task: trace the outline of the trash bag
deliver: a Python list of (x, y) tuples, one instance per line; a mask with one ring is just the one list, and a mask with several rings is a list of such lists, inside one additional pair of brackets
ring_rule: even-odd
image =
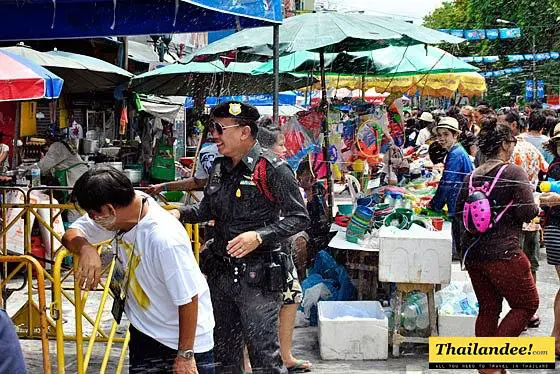
[(312, 326), (317, 325), (317, 302), (322, 301), (332, 300), (335, 301), (342, 301), (355, 300), (356, 296), (356, 290), (347, 271), (343, 266), (338, 264), (332, 256), (327, 252), (322, 250), (316, 256), (313, 268), (310, 269), (308, 277), (302, 283), (303, 295), (303, 301), (301, 307), (309, 320)]

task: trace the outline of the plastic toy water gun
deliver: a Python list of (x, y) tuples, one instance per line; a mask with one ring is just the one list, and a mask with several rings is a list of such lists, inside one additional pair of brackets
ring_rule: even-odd
[(540, 182), (539, 187), (541, 192), (549, 192), (560, 193), (560, 181), (557, 181), (549, 177), (548, 181), (544, 181)]

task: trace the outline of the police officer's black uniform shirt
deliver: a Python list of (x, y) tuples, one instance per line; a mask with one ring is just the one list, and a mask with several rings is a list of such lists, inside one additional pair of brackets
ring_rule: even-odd
[[(181, 217), (185, 222), (194, 223), (215, 220), (215, 233), (213, 249), (214, 254), (220, 256), (228, 256), (226, 248), (228, 241), (247, 231), (257, 231), (264, 242), (254, 252), (271, 251), (279, 248), (282, 241), (307, 228), (309, 221), (308, 214), (294, 175), (286, 162), (271, 152), (261, 147), (257, 142), (244, 158), (234, 167), (230, 158), (222, 156), (215, 159), (215, 163), (204, 191), (204, 198), (198, 205), (181, 207)], [(253, 171), (262, 156), (267, 160), (267, 185), (276, 201), (271, 201), (261, 193), (252, 179)], [(280, 220), (280, 210), (284, 218)]]

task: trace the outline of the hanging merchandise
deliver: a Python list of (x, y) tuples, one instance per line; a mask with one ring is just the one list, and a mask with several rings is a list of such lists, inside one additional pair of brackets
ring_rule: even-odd
[(402, 120), (404, 113), (404, 103), (402, 99), (398, 98), (391, 104), (388, 111), (389, 127), (389, 132), (394, 144), (399, 147), (404, 146), (404, 125)]
[(315, 145), (309, 131), (298, 121), (297, 117), (291, 117), (281, 128), (284, 138), (284, 142), (286, 149), (286, 159), (288, 163), (293, 170), (297, 170), (300, 162), (304, 158), (315, 149)]
[(321, 125), (324, 118), (324, 113), (312, 110), (310, 111), (301, 111), (296, 114), (297, 119), (302, 126), (308, 131), (312, 138), (313, 142), (318, 142), (320, 138), (321, 134)]
[(381, 147), (381, 143), (383, 135), (383, 130), (382, 126), (379, 121), (373, 120), (367, 120), (361, 124), (357, 132), (356, 139), (356, 143), (359, 151), (363, 156), (370, 157), (376, 156), (379, 154)]
[(121, 112), (120, 121), (119, 131), (119, 135), (125, 135), (126, 133), (126, 127), (128, 123), (128, 118), (127, 107), (125, 104), (122, 108)]

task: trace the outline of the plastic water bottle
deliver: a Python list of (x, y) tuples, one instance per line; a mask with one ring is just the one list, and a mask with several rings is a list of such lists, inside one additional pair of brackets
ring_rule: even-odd
[(37, 187), (41, 185), (41, 171), (36, 162), (31, 169), (31, 183), (32, 187)]
[(427, 296), (422, 293), (413, 293), (407, 300), (403, 314), (404, 319), (403, 322), (403, 326), (408, 330), (420, 329), (424, 329), (428, 328), (429, 324), (428, 308), (427, 301)]
[(383, 311), (388, 320), (388, 326), (390, 330), (392, 330), (394, 326), (394, 317), (393, 308), (389, 306), (389, 305), (387, 301), (384, 301), (383, 304)]

